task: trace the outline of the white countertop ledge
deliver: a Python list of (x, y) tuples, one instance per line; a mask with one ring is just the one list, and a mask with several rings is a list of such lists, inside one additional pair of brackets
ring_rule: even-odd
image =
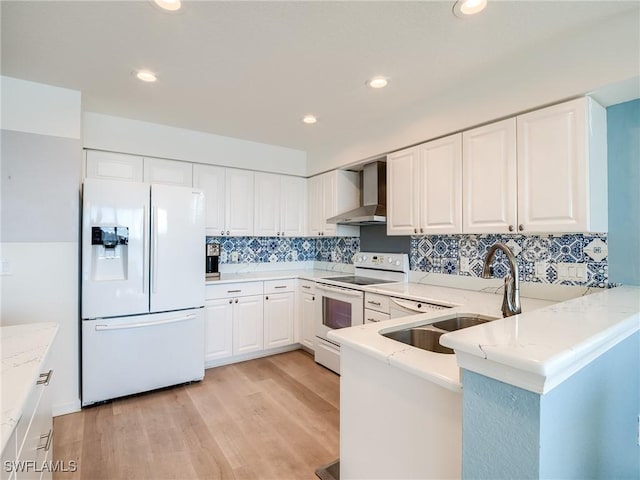
[(9, 326), (0, 326), (0, 340), (2, 360), (0, 369), (1, 395), (1, 437), (0, 451), (3, 451), (6, 445), (23, 413), (27, 399), (41, 372), (42, 364), (47, 356), (58, 330), (58, 324), (53, 322)]
[(529, 311), (523, 307), (523, 314), (494, 321), (471, 328), (449, 333), (440, 338), (441, 344), (455, 350), (457, 362), (460, 367), (539, 394), (545, 394), (620, 342), (640, 330), (640, 287), (622, 286), (548, 306), (534, 311)]

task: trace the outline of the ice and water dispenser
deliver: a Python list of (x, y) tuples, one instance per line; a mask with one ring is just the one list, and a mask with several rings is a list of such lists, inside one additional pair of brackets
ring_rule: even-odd
[(128, 256), (129, 228), (121, 226), (101, 227), (93, 226), (91, 230), (92, 260), (92, 266), (93, 280), (97, 281), (120, 280), (126, 280), (128, 275)]

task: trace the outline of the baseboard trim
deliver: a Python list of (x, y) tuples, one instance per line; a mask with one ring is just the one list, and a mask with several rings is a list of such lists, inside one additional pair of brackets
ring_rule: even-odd
[(264, 357), (296, 350), (301, 349), (303, 345), (297, 344), (293, 344), (285, 346), (269, 349), (251, 353), (207, 361), (205, 363), (205, 369), (218, 367), (220, 366), (233, 364)]

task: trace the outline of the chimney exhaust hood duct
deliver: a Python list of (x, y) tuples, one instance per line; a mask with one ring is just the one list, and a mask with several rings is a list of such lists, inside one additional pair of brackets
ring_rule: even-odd
[(345, 212), (330, 218), (326, 221), (330, 223), (359, 226), (386, 224), (386, 164), (383, 162), (374, 162), (364, 166), (362, 177), (362, 200), (363, 206), (356, 209)]

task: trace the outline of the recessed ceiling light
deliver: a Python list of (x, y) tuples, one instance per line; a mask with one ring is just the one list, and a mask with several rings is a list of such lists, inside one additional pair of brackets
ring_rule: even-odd
[(136, 74), (137, 78), (142, 81), (147, 82), (155, 82), (157, 79), (156, 75), (152, 72), (147, 70), (140, 70), (136, 72)]
[(457, 0), (454, 5), (453, 12), (457, 17), (461, 18), (478, 13), (485, 9), (487, 4), (487, 0)]
[(371, 88), (378, 89), (386, 87), (388, 84), (388, 79), (385, 77), (380, 76), (376, 76), (367, 81), (365, 84)]
[(165, 10), (170, 11), (176, 11), (180, 9), (181, 7), (181, 1), (179, 0), (153, 0), (156, 5)]
[(302, 120), (305, 124), (315, 124), (317, 121), (317, 117), (313, 116), (315, 115), (308, 114), (303, 117)]

